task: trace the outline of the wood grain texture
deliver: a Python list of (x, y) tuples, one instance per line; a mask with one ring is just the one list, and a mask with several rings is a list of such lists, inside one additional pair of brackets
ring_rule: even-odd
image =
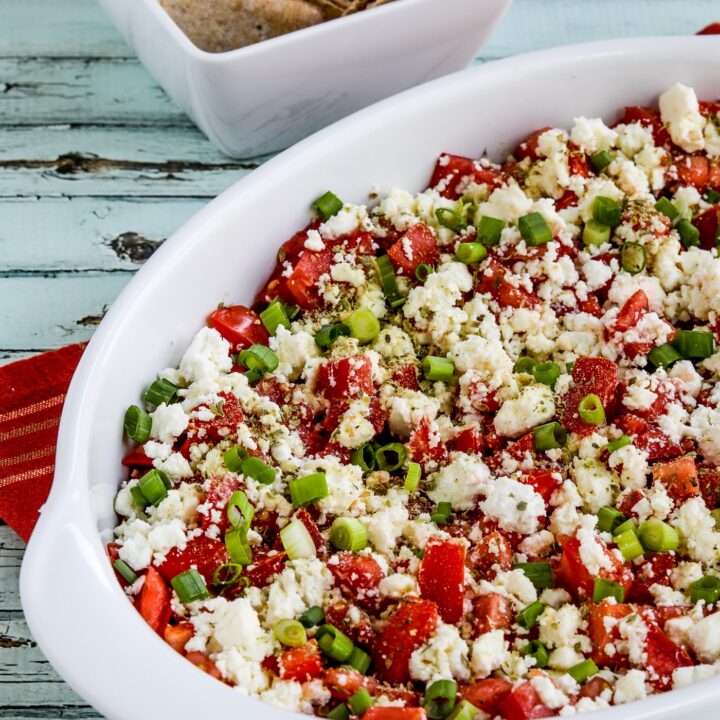
[[(239, 162), (222, 157), (169, 100), (135, 58), (94, 0), (0, 0), (0, 364), (90, 336), (99, 318), (150, 251), (206, 202), (257, 166), (265, 157)], [(544, 47), (611, 37), (691, 33), (720, 17), (718, 0), (516, 0), (502, 25), (479, 55), (478, 63)], [(17, 581), (24, 546), (9, 528), (0, 524), (0, 718), (99, 718), (98, 714), (61, 681), (32, 640), (21, 611)]]

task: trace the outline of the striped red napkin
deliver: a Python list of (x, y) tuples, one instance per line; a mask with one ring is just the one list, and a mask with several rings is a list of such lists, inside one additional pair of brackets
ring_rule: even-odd
[(24, 541), (28, 540), (49, 492), (54, 470), (55, 452), (59, 421), (67, 389), (85, 346), (83, 342), (0, 367), (0, 517), (10, 525)]

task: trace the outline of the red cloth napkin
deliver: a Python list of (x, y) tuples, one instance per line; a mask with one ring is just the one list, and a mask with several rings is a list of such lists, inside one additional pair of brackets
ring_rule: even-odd
[(39, 510), (47, 498), (53, 477), (56, 442), (60, 416), (68, 386), (85, 346), (83, 342), (0, 367), (0, 517), (10, 525), (24, 541), (28, 540), (38, 518)]

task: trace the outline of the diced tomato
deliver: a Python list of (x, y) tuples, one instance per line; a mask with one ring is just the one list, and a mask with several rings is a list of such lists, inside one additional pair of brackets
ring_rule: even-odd
[[(592, 597), (595, 578), (586, 567), (581, 558), (580, 551), (581, 541), (576, 536), (567, 540), (563, 546), (563, 550), (557, 573), (558, 581), (578, 600)], [(603, 551), (610, 567), (601, 567), (599, 577), (619, 583), (628, 591), (632, 582), (632, 573), (628, 564), (620, 560), (609, 548), (605, 547), (600, 539), (596, 537), (596, 542), (603, 547)]]
[(611, 689), (610, 683), (605, 679), (601, 677), (595, 676), (583, 684), (580, 692), (580, 696), (592, 699), (596, 699), (606, 691)]
[(720, 23), (711, 23), (705, 27), (696, 34), (703, 35), (720, 34)]
[(510, 599), (498, 593), (489, 593), (491, 594), (477, 596), (473, 600), (474, 621), (473, 634), (477, 637), (493, 630), (510, 628), (514, 619), (514, 612)]
[[(209, 489), (203, 506), (207, 508), (206, 512), (200, 514), (201, 520), (201, 526), (205, 531), (210, 525), (216, 524), (222, 534), (228, 529), (229, 521), (226, 511), (227, 503), (233, 492), (239, 489), (239, 483), (237, 479), (229, 475), (222, 477), (215, 477), (211, 479), (211, 484)], [(216, 519), (216, 515), (219, 511), (219, 519)]]
[(310, 640), (307, 644), (301, 647), (288, 649), (280, 653), (278, 660), (278, 674), (284, 680), (302, 682), (319, 677), (324, 673), (324, 666), (315, 640)]
[(127, 467), (132, 468), (144, 469), (153, 467), (153, 462), (146, 454), (142, 445), (138, 445), (126, 455), (122, 460), (122, 464)]
[(571, 143), (568, 145), (570, 152), (568, 162), (570, 175), (577, 175), (581, 177), (590, 177), (590, 167), (585, 154), (577, 150), (576, 146)]
[(617, 332), (623, 333), (633, 327), (635, 327), (644, 314), (649, 311), (649, 301), (646, 293), (642, 290), (638, 290), (624, 303), (613, 324), (613, 330)]
[(437, 433), (431, 431), (430, 421), (424, 416), (413, 432), (407, 444), (407, 449), (411, 460), (419, 463), (424, 466), (429, 463), (443, 464), (447, 459), (447, 450)]
[(712, 510), (718, 507), (720, 503), (720, 468), (702, 468), (699, 473), (698, 481), (702, 495), (708, 509)]
[(290, 386), (280, 382), (277, 378), (270, 376), (265, 376), (258, 381), (254, 388), (255, 392), (260, 395), (268, 398), (277, 405), (281, 407), (290, 401), (292, 393), (292, 389)]
[(602, 313), (600, 302), (595, 294), (588, 294), (585, 300), (578, 300), (578, 310), (596, 317), (601, 317)]
[[(344, 600), (340, 600), (325, 608), (325, 622), (343, 631), (354, 642), (369, 647), (374, 643), (377, 634), (370, 624), (366, 613)], [(357, 619), (357, 614), (360, 614), (360, 619)]]
[(652, 468), (653, 482), (662, 484), (677, 506), (691, 498), (700, 494), (698, 474), (694, 459), (690, 457), (684, 457), (671, 462), (655, 464)]
[(321, 392), (328, 400), (343, 400), (349, 397), (354, 397), (362, 393), (371, 394), (374, 390), (372, 378), (372, 363), (369, 357), (365, 355), (357, 355), (351, 357), (328, 360), (319, 366), (317, 374), (317, 391)]
[(499, 706), (500, 713), (504, 720), (532, 720), (538, 718), (549, 717), (556, 714), (543, 703), (538, 694), (529, 682), (525, 682), (518, 686), (510, 693), (504, 697)]
[(677, 444), (672, 442), (661, 430), (635, 415), (631, 414), (624, 414), (616, 419), (615, 423), (622, 431), (633, 439), (633, 444), (639, 449), (648, 453), (648, 460), (671, 459), (682, 455), (682, 448)]
[(439, 613), (436, 604), (427, 600), (416, 600), (408, 599), (401, 602), (394, 614), (390, 617), (386, 626), (373, 648), (373, 655), (378, 675), (385, 681), (395, 684), (402, 684), (409, 680), (409, 664), (412, 653), (429, 639), (437, 625)]
[(715, 205), (702, 213), (693, 219), (693, 223), (698, 229), (700, 233), (700, 239), (702, 248), (708, 250), (714, 249), (717, 245), (720, 239), (720, 205)]
[(710, 182), (710, 164), (708, 158), (703, 155), (683, 155), (675, 159), (675, 165), (678, 181), (680, 185), (690, 185), (701, 191), (705, 190), (708, 186)]
[(137, 608), (141, 616), (156, 633), (162, 635), (171, 613), (170, 598), (170, 593), (163, 578), (154, 567), (150, 566), (145, 575), (145, 579), (137, 603)]
[(583, 435), (590, 435), (597, 427), (584, 422), (580, 416), (578, 410), (579, 404), (586, 395), (592, 393), (598, 395), (604, 408), (608, 407), (614, 399), (619, 377), (618, 367), (609, 359), (594, 357), (580, 357), (574, 364), (572, 371), (574, 385), (566, 395), (562, 410), (560, 423), (568, 430)]
[(219, 680), (223, 678), (221, 673), (215, 664), (205, 653), (195, 651), (193, 652), (188, 652), (185, 656), (188, 661), (212, 677)]
[(671, 586), (671, 573), (675, 566), (675, 555), (671, 553), (653, 553), (645, 556), (641, 565), (635, 567), (635, 576), (627, 598), (631, 602), (646, 604), (654, 604), (654, 599), (649, 587), (655, 584), (666, 586)]
[[(619, 629), (616, 621), (632, 613), (634, 609), (630, 605), (603, 600), (601, 603), (589, 605), (589, 635), (593, 646), (591, 656), (598, 666), (604, 666), (614, 668), (627, 667), (627, 656), (619, 652), (616, 647), (619, 639)], [(614, 652), (610, 654), (606, 651), (608, 647), (615, 648)], [(610, 619), (607, 623), (606, 618)]]
[(421, 222), (409, 228), (389, 249), (387, 253), (397, 273), (409, 277), (414, 277), (415, 270), (420, 263), (434, 266), (439, 262), (440, 252), (436, 237), (431, 229), (425, 224)]
[(459, 187), (466, 177), (479, 184), (487, 184), (492, 188), (500, 186), (503, 182), (500, 170), (496, 168), (483, 166), (470, 158), (444, 153), (439, 157), (430, 180), (429, 188), (436, 188), (443, 197), (456, 199), (460, 196)]
[(220, 333), (223, 338), (229, 342), (233, 350), (239, 350), (249, 347), (254, 344), (267, 345), (269, 340), (269, 335), (258, 314), (249, 308), (241, 305), (220, 307), (208, 316), (208, 324)]
[[(494, 530), (483, 535), (482, 539), (470, 549), (468, 556), (469, 564), (483, 577), (492, 579), (496, 573), (493, 568), (496, 564), (501, 570), (506, 571), (512, 567), (514, 555), (512, 547), (506, 537), (500, 531)], [(480, 596), (484, 598), (493, 596)]]
[(645, 493), (641, 490), (632, 490), (622, 501), (619, 509), (625, 516), (630, 517), (637, 518), (638, 514), (634, 509), (637, 504), (645, 498)]
[(372, 707), (367, 710), (363, 716), (363, 720), (428, 720), (424, 709), (417, 707), (412, 708), (404, 707)]
[(193, 637), (195, 631), (193, 625), (188, 622), (182, 622), (177, 625), (167, 625), (164, 630), (163, 636), (165, 640), (173, 649), (182, 654), (185, 652), (185, 646), (189, 640)]
[(456, 624), (462, 619), (465, 588), (465, 546), (459, 542), (432, 537), (426, 543), (425, 552), (418, 569), (418, 581), (422, 597), (436, 603), (443, 621), (450, 624)]
[(533, 161), (538, 160), (537, 150), (540, 137), (546, 132), (552, 129), (550, 126), (538, 129), (530, 135), (518, 146), (514, 152), (514, 156), (520, 160), (527, 158), (529, 158)]
[(253, 563), (245, 567), (244, 575), (248, 578), (251, 585), (257, 587), (264, 587), (271, 583), (276, 575), (282, 571), (287, 558), (286, 552), (282, 551), (273, 551), (263, 554), (259, 553), (255, 553), (253, 557)]
[[(243, 413), (238, 398), (232, 393), (222, 392), (217, 395), (220, 399), (216, 405), (209, 408), (213, 413), (212, 419), (206, 420), (191, 419), (187, 429), (187, 441), (185, 445), (188, 449), (191, 444), (201, 442), (215, 444), (221, 441), (230, 434), (237, 434), (237, 427), (243, 420)], [(209, 407), (205, 405), (200, 407)]]
[(509, 694), (512, 689), (512, 683), (506, 680), (498, 678), (487, 678), (471, 685), (461, 686), (459, 688), (460, 697), (469, 702), (476, 708), (486, 713), (492, 717), (496, 716), (499, 712), (499, 706), (503, 699)]
[(477, 288), (478, 292), (490, 294), (502, 307), (525, 308), (531, 308), (538, 305), (539, 301), (536, 295), (521, 287), (517, 287), (510, 283), (506, 278), (508, 271), (499, 261), (490, 256), (480, 275), (480, 281)]
[(519, 461), (524, 461), (529, 453), (532, 457), (534, 450), (534, 441), (532, 433), (528, 433), (520, 438), (512, 442), (507, 446), (506, 451), (509, 456)]
[(355, 554), (351, 552), (340, 552), (330, 558), (327, 565), (334, 577), (336, 585), (359, 605), (365, 608), (375, 608), (380, 596), (377, 589), (379, 583), (385, 575), (382, 569), (375, 559), (370, 556)]
[(675, 669), (693, 665), (691, 658), (683, 649), (671, 641), (654, 622), (645, 619), (647, 630), (644, 649), (646, 657), (643, 667), (647, 670), (648, 680), (657, 690), (669, 690), (672, 686), (672, 676)]
[(637, 122), (651, 130), (654, 138), (655, 144), (659, 146), (668, 145), (671, 141), (669, 133), (663, 124), (659, 114), (656, 110), (634, 106), (626, 106), (622, 117), (619, 123), (630, 124)]
[(167, 553), (165, 561), (158, 568), (159, 572), (168, 583), (177, 575), (188, 570), (193, 567), (203, 576), (207, 584), (211, 583), (214, 570), (220, 565), (230, 561), (224, 542), (220, 540), (211, 538), (203, 534), (190, 540), (182, 551), (176, 547), (172, 549)]
[(392, 375), (392, 381), (401, 387), (416, 391), (420, 389), (417, 372), (417, 367), (413, 364), (407, 364), (405, 365), (401, 365), (395, 368)]
[(484, 447), (483, 437), (479, 428), (475, 426), (470, 426), (459, 430), (449, 443), (452, 450), (469, 454), (476, 454), (481, 453)]
[(562, 196), (555, 201), (555, 209), (559, 211), (567, 208), (576, 206), (579, 200), (578, 195), (573, 191), (568, 189), (564, 192)]
[(556, 489), (560, 486), (561, 482), (556, 471), (549, 470), (536, 470), (522, 475), (518, 478), (520, 482), (530, 485), (544, 500), (547, 505)]
[(468, 398), (472, 406), (478, 413), (495, 412), (499, 409), (500, 403), (498, 400), (496, 391), (487, 384), (478, 378), (474, 378), (470, 382), (467, 387)]
[(285, 280), (286, 291), (292, 301), (301, 308), (305, 310), (312, 310), (321, 307), (323, 302), (319, 292), (318, 282), (320, 277), (330, 272), (334, 259), (334, 250), (327, 248), (320, 251), (304, 251), (295, 264), (291, 274)]
[(418, 697), (415, 692), (390, 686), (380, 682), (372, 676), (367, 676), (349, 667), (342, 668), (331, 668), (326, 671), (322, 682), (334, 698), (345, 701), (362, 688), (366, 688), (371, 696), (385, 695), (389, 699), (403, 702), (407, 707), (418, 706)]

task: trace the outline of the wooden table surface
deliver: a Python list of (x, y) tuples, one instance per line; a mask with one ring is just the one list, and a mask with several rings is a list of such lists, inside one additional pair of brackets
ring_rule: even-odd
[[(0, 363), (89, 338), (104, 312), (145, 257), (165, 238), (210, 199), (261, 163), (262, 159), (231, 160), (218, 153), (171, 102), (135, 58), (94, 0), (0, 0)], [(714, 0), (516, 0), (501, 28), (479, 56), (479, 62), (538, 48), (603, 38), (655, 34), (690, 34), (720, 17), (720, 5)], [(0, 718), (98, 718), (97, 713), (63, 683), (35, 645), (24, 621), (18, 593), (18, 576), (24, 546), (9, 528), (0, 525)]]

